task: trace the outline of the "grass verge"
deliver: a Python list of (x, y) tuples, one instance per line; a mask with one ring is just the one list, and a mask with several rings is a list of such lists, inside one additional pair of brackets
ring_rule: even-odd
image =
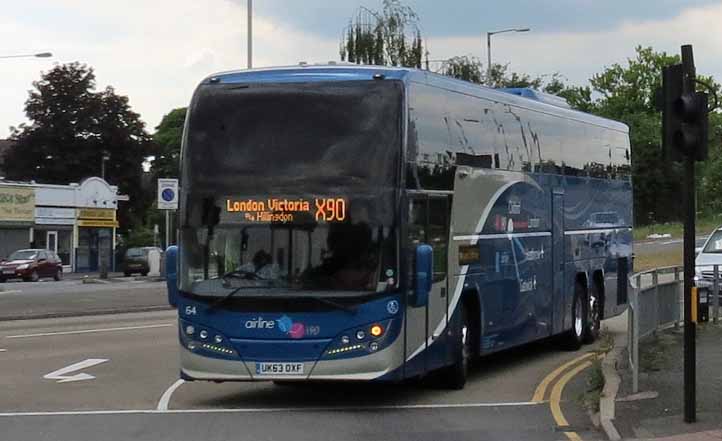
[(683, 264), (683, 247), (679, 246), (664, 252), (645, 254), (636, 254), (634, 260), (634, 272), (638, 272), (656, 268)]
[(578, 398), (579, 403), (585, 408), (593, 412), (599, 412), (599, 405), (605, 383), (602, 367), (602, 356), (614, 348), (614, 337), (603, 329), (600, 334), (598, 348), (594, 351), (599, 355), (593, 358), (591, 367), (588, 369), (585, 382), (586, 386), (585, 391)]
[[(645, 240), (651, 234), (670, 234), (674, 238), (682, 238), (683, 234), (683, 224), (680, 222), (672, 222), (670, 223), (654, 224), (643, 226), (638, 226), (634, 228), (633, 233), (634, 240)], [(696, 219), (696, 231), (698, 235), (704, 235), (709, 233), (722, 224), (722, 214), (719, 215), (707, 216)]]

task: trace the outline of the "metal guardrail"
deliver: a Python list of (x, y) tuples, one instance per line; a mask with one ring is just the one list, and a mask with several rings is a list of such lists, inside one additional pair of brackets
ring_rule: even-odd
[[(683, 266), (672, 266), (645, 271), (631, 275), (628, 280), (630, 293), (628, 315), (628, 342), (629, 362), (633, 377), (633, 393), (638, 393), (639, 355), (639, 344), (640, 340), (662, 329), (681, 326), (684, 317), (683, 280)], [(708, 317), (715, 322), (719, 320), (720, 278), (722, 271), (721, 265), (704, 265), (702, 271), (697, 271), (702, 275), (695, 280), (695, 284), (698, 288), (698, 305), (705, 308)], [(710, 302), (710, 293), (712, 297)]]

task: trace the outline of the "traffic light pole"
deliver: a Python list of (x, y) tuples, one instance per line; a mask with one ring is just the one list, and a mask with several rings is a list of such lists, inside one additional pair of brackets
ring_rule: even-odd
[[(692, 304), (692, 288), (694, 283), (695, 265), (695, 219), (696, 215), (695, 198), (695, 155), (687, 154), (684, 159), (684, 167), (685, 171), (684, 182), (685, 215), (684, 230), (684, 281), (683, 285), (684, 293), (684, 422), (689, 423), (696, 422), (696, 325), (692, 320), (692, 308), (697, 306)], [(682, 89), (684, 94), (693, 94), (695, 90), (695, 71), (691, 45), (682, 46), (682, 64), (683, 74)]]
[(695, 256), (694, 252), (695, 236), (695, 200), (694, 196), (695, 182), (695, 159), (689, 155), (685, 160), (684, 194), (685, 204), (684, 245), (684, 421), (688, 423), (696, 422), (696, 325), (692, 320), (692, 297), (691, 293), (694, 281)]

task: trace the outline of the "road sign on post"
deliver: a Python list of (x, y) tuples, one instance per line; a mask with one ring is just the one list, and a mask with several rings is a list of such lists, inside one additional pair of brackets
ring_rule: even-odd
[(178, 179), (168, 179), (162, 178), (158, 180), (158, 202), (157, 200), (158, 209), (167, 210), (176, 210), (178, 207)]
[(686, 45), (681, 47), (682, 63), (663, 68), (663, 88), (659, 95), (661, 99), (659, 103), (663, 114), (663, 148), (668, 159), (684, 163), (685, 172), (683, 192), (685, 209), (684, 236), (684, 422), (691, 423), (696, 421), (696, 325), (692, 311), (693, 289), (695, 269), (695, 175), (695, 161), (701, 161), (707, 158), (708, 130), (708, 98), (706, 93), (696, 91), (696, 76), (692, 46)]
[(170, 244), (170, 210), (178, 210), (178, 179), (159, 178), (158, 181), (158, 198), (157, 202), (158, 208), (165, 211), (165, 247), (167, 248)]

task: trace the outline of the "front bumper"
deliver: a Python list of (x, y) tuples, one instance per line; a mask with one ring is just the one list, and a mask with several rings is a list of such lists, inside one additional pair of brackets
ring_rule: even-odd
[(32, 274), (34, 268), (19, 269), (15, 268), (2, 268), (0, 271), (0, 278), (4, 279), (27, 278)]
[(402, 348), (399, 344), (395, 343), (382, 350), (365, 356), (346, 359), (309, 361), (303, 362), (303, 375), (256, 375), (256, 361), (227, 360), (199, 355), (181, 346), (180, 354), (181, 370), (182, 377), (189, 380), (224, 381), (268, 381), (273, 380), (306, 381), (322, 380), (331, 381), (352, 381), (373, 380), (384, 376), (402, 364), (403, 360)]

